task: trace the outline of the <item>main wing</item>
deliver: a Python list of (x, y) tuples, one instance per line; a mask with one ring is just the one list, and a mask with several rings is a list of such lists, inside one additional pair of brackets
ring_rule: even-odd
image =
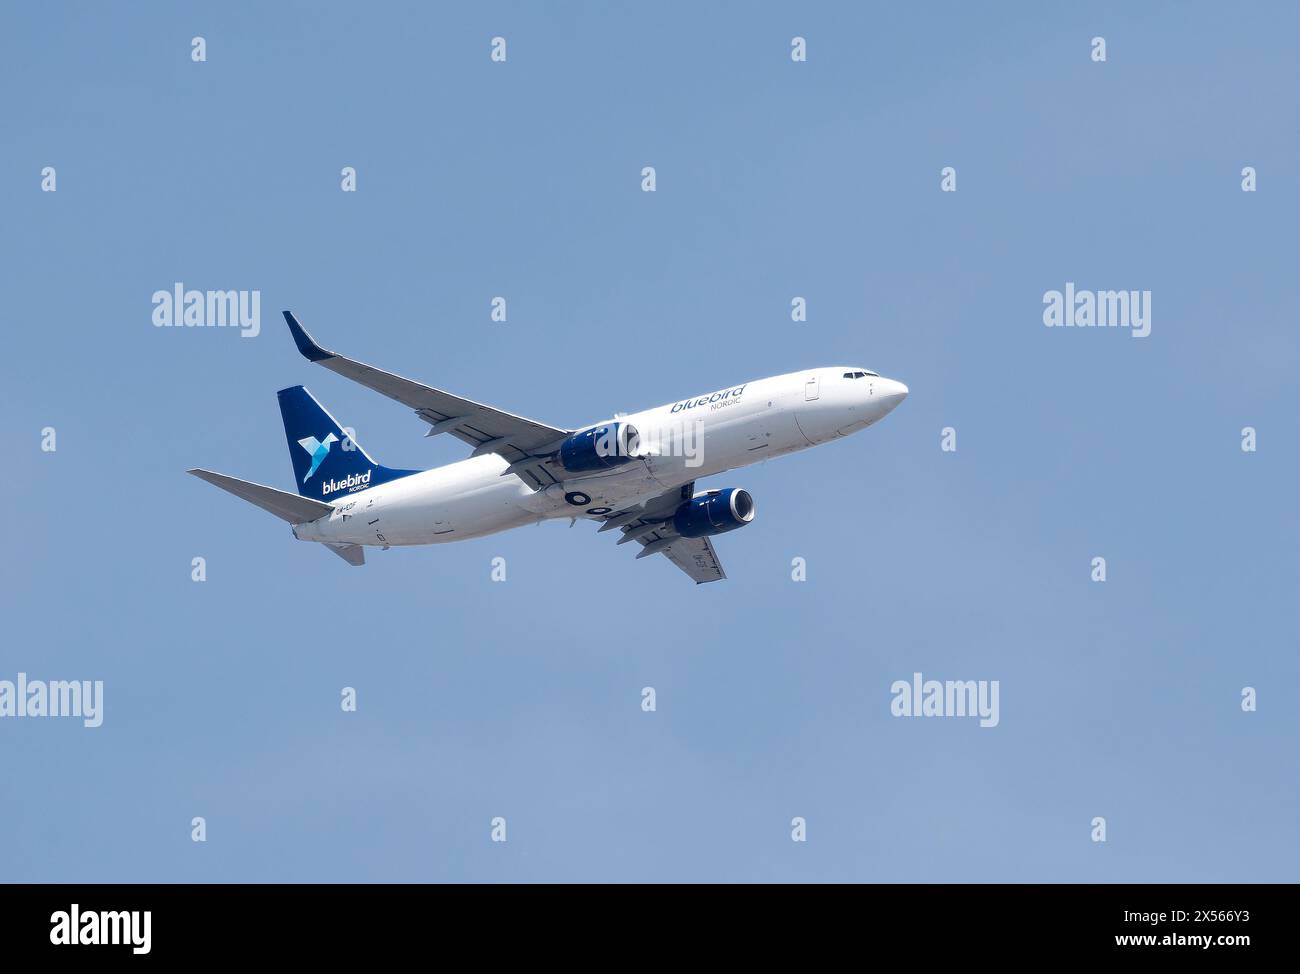
[(634, 540), (642, 546), (638, 559), (661, 553), (698, 584), (725, 579), (726, 575), (709, 538), (687, 538), (678, 534), (673, 526), (673, 516), (679, 506), (694, 495), (694, 482), (658, 496), (642, 505), (607, 516), (599, 531), (622, 530), (618, 545)]
[(439, 390), (345, 357), (318, 345), (289, 311), (283, 311), (284, 316), (297, 347), (305, 358), (408, 406), (423, 420), (431, 424), (426, 436), (447, 433), (474, 447), (472, 457), (494, 452), (505, 458), (517, 474), (533, 489), (539, 490), (563, 479), (563, 472), (542, 454), (552, 454), (573, 431), (547, 425)]

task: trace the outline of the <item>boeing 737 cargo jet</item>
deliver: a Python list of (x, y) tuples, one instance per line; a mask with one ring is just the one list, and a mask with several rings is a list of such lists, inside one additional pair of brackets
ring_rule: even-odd
[(389, 547), (440, 543), (484, 536), (550, 518), (583, 518), (602, 522), (599, 531), (619, 533), (618, 543), (637, 542), (640, 558), (662, 553), (698, 584), (726, 578), (710, 538), (749, 524), (756, 513), (752, 496), (739, 487), (695, 491), (698, 479), (839, 439), (872, 425), (893, 410), (909, 393), (905, 384), (859, 367), (819, 368), (751, 381), (578, 429), (549, 426), (427, 386), (325, 350), (288, 311), (283, 313), (298, 349), (307, 359), (408, 406), (429, 426), (426, 436), (448, 434), (473, 448), (468, 459), (425, 471), (389, 469), (375, 462), (301, 385), (277, 393), (298, 493), (291, 493), (202, 469), (189, 472), (288, 521), (296, 539), (323, 543), (353, 566), (364, 564), (364, 546)]

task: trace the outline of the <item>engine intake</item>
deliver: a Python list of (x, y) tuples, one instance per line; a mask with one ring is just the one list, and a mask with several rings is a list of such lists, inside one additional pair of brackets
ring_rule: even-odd
[(674, 516), (673, 523), (678, 535), (689, 538), (707, 537), (727, 532), (744, 526), (752, 521), (755, 515), (755, 506), (751, 493), (741, 488), (717, 489), (694, 497), (680, 506)]
[(628, 423), (617, 422), (604, 425), (575, 434), (564, 441), (559, 448), (559, 461), (566, 471), (573, 473), (589, 472), (620, 466), (636, 458), (639, 448), (639, 434), (635, 427)]

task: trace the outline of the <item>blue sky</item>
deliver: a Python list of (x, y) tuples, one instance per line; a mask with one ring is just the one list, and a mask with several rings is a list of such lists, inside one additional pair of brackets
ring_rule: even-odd
[[(105, 721), (0, 719), (0, 881), (47, 881), (1244, 881), (1297, 879), (1297, 609), (1295, 240), (1299, 15), (1291, 5), (965, 4), (85, 4), (9, 7), (0, 34), (4, 436), (11, 459), (0, 679), (103, 679)], [(408, 410), (301, 360), (277, 317), (291, 307), (324, 344), (416, 379), (556, 425), (578, 424), (799, 367), (852, 361), (906, 381), (912, 394), (884, 423), (847, 441), (710, 480), (755, 494), (757, 521), (717, 542), (731, 579), (696, 589), (659, 559), (637, 561), (588, 525), (549, 524), (457, 545), (373, 553), (362, 570), (291, 538), (284, 524), (183, 474), (198, 465), (290, 489), (292, 482), (274, 391), (304, 382), (383, 464), (419, 468), (461, 459), (463, 444), (428, 438)], [(1067, 283), (1152, 291), (1152, 335), (1042, 327), (1042, 295)], [(262, 334), (152, 327), (150, 295), (174, 284), (262, 291)], [(891, 717), (889, 685), (918, 671), (932, 678), (999, 680), (1001, 723)], [(358, 192), (339, 191), (341, 167), (357, 167)], [(494, 295), (509, 300), (507, 323), (488, 320)], [(508, 819), (508, 843), (489, 841), (492, 817)], [(939, 192), (941, 167), (956, 167), (957, 193)], [(358, 712), (340, 711), (341, 687), (358, 688)], [(789, 320), (793, 296), (808, 298), (809, 321)], [(508, 61), (488, 59), (493, 35), (507, 38)], [(1258, 429), (1258, 452), (1240, 450), (1242, 426)], [(641, 712), (641, 687), (656, 687), (658, 712)], [(793, 36), (807, 37), (807, 63), (789, 59)], [(657, 167), (657, 193), (639, 191), (645, 165)], [(1242, 167), (1257, 168), (1258, 192), (1241, 192)], [(43, 166), (57, 168), (57, 192), (40, 192)], [(190, 841), (192, 817), (207, 819), (208, 842)], [(790, 841), (792, 817), (807, 819), (808, 842)], [(1259, 711), (1241, 712), (1244, 686), (1258, 689)], [(507, 558), (508, 582), (489, 581), (495, 556)], [(189, 60), (194, 35), (207, 39), (207, 62)], [(1089, 60), (1095, 35), (1107, 38), (1107, 62)], [(1106, 817), (1108, 841), (1090, 841), (1093, 817)], [(808, 581), (791, 581), (791, 558), (807, 559)], [(207, 558), (207, 582), (190, 581), (194, 556)], [(1108, 581), (1089, 580), (1096, 555), (1107, 558)], [(45, 426), (57, 429), (57, 452), (40, 451)]]

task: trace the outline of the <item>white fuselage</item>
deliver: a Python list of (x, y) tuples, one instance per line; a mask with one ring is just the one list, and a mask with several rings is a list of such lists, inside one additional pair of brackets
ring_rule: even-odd
[(384, 546), (421, 545), (480, 537), (549, 518), (599, 517), (634, 505), (701, 478), (825, 443), (868, 427), (891, 411), (908, 394), (905, 385), (850, 366), (810, 370), (763, 379), (618, 418), (639, 430), (641, 446), (638, 459), (599, 473), (577, 474), (537, 492), (515, 475), (502, 476), (508, 461), (493, 453), (446, 465), (353, 493), (332, 501), (333, 511), (316, 521), (295, 526), (295, 535), (302, 540)]

